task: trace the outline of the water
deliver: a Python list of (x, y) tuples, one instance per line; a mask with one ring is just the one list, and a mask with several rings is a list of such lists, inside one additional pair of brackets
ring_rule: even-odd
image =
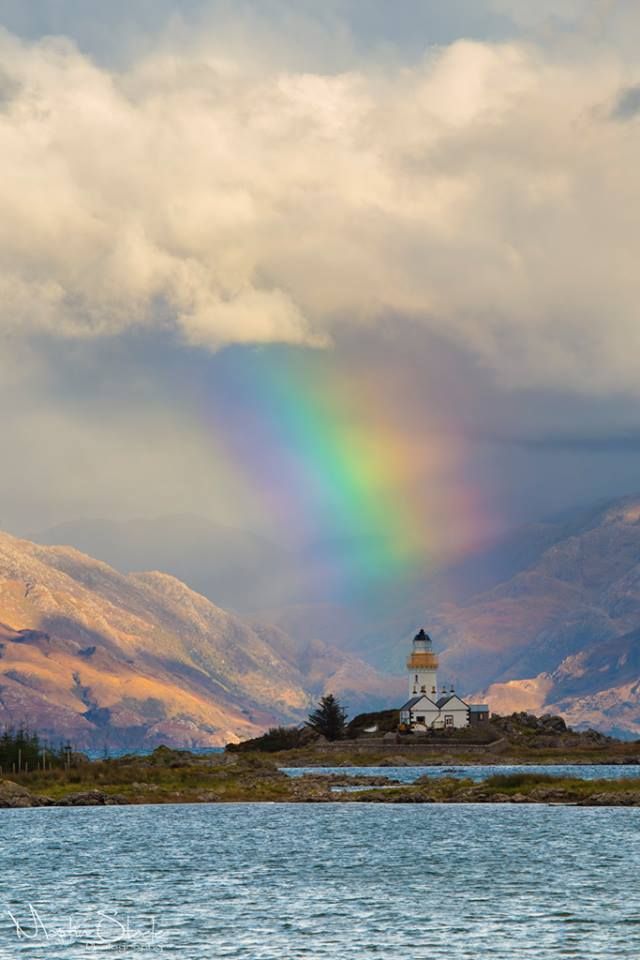
[(562, 777), (573, 777), (586, 780), (640, 778), (640, 764), (622, 765), (609, 764), (593, 765), (566, 764), (562, 765), (488, 765), (466, 766), (461, 765), (441, 766), (382, 767), (378, 766), (358, 767), (343, 766), (329, 767), (289, 767), (281, 769), (290, 776), (297, 777), (306, 774), (331, 774), (361, 776), (385, 776), (402, 783), (410, 784), (421, 776), (466, 778), (476, 782), (480, 782), (496, 774), (525, 773), (542, 773)]
[[(91, 760), (101, 760), (106, 758), (115, 759), (128, 755), (134, 754), (139, 757), (148, 756), (153, 753), (156, 747), (136, 747), (135, 749), (122, 747), (99, 749), (88, 749), (80, 751), (86, 754)], [(225, 747), (196, 746), (184, 747), (191, 754), (203, 756), (224, 752)]]
[[(85, 960), (94, 956), (135, 960), (171, 957), (182, 960), (431, 960), (434, 956), (454, 960), (638, 960), (640, 947), (640, 809), (481, 805), (385, 805), (229, 804), (0, 810), (0, 960)], [(7, 909), (32, 933), (31, 902), (43, 927), (33, 941), (19, 940)]]

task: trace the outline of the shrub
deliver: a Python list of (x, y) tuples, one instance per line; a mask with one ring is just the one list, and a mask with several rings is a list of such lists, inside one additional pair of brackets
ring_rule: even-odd
[(308, 732), (297, 727), (287, 727), (280, 726), (271, 728), (262, 736), (234, 744), (228, 744), (225, 749), (230, 752), (247, 752), (251, 751), (274, 752), (296, 748), (302, 746), (309, 741)]
[(546, 774), (531, 772), (518, 772), (509, 774), (498, 774), (490, 776), (485, 782), (486, 786), (493, 788), (507, 789), (512, 788), (519, 788), (534, 783), (556, 783), (563, 778), (552, 774)]

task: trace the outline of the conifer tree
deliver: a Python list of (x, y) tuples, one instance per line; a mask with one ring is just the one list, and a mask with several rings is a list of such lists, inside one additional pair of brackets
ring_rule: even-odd
[(346, 721), (346, 712), (340, 703), (331, 693), (322, 697), (316, 710), (309, 715), (306, 725), (331, 741), (342, 739), (345, 733)]

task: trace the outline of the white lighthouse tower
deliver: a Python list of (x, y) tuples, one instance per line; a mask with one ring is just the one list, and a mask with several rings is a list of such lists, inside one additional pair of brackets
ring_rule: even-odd
[(438, 659), (432, 648), (431, 638), (422, 628), (413, 640), (413, 649), (407, 661), (407, 667), (409, 674), (409, 696), (413, 697), (423, 694), (433, 700), (437, 700), (437, 677)]
[(438, 656), (433, 652), (431, 639), (424, 629), (420, 629), (413, 640), (412, 650), (407, 661), (407, 668), (409, 676), (409, 699), (399, 710), (399, 730), (401, 734), (429, 733), (444, 729), (460, 729), (488, 722), (490, 715), (490, 710), (488, 704), (468, 704), (454, 690), (452, 686), (448, 693), (444, 688), (439, 696), (437, 682)]

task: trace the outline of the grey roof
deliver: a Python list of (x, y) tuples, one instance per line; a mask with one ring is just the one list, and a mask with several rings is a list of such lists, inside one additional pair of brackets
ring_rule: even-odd
[(430, 703), (434, 706), (438, 706), (425, 694), (421, 694), (412, 698), (403, 705), (399, 710), (404, 711), (410, 710), (419, 702), (426, 699)]
[(409, 710), (423, 697), (417, 696), (409, 700), (402, 706), (400, 708), (401, 711), (405, 710)]
[(457, 698), (466, 706), (468, 705), (460, 698), (458, 694), (454, 693), (450, 693), (442, 697), (436, 702), (436, 706), (441, 709), (452, 699)]
[(472, 712), (489, 712), (489, 706), (485, 704), (471, 704), (468, 709)]

